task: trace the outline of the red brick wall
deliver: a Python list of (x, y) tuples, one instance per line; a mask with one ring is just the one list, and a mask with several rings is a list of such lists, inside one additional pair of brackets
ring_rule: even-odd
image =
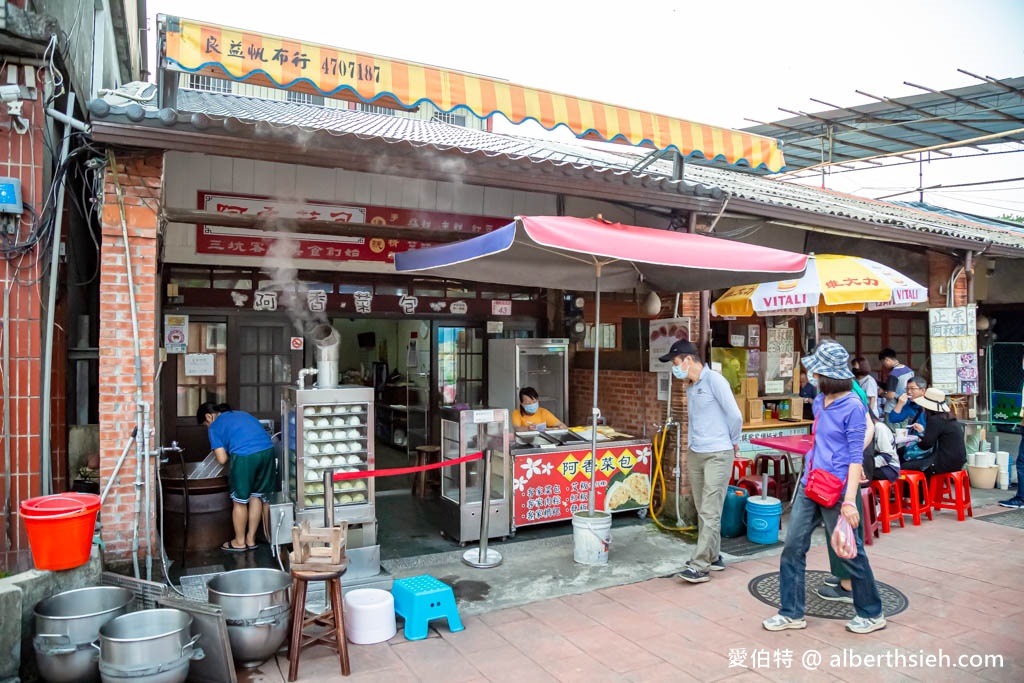
[[(4, 288), (0, 291), (0, 309), (7, 304), (9, 366), (0, 370), (8, 373), (10, 423), (1, 425), (0, 444), (7, 442), (10, 448), (11, 472), (10, 508), (13, 544), (9, 547), (0, 529), (0, 556), (3, 570), (12, 573), (31, 568), (28, 541), (18, 511), (20, 502), (41, 494), (40, 461), (40, 410), (42, 327), (41, 287), (38, 279), (44, 274), (38, 248), (20, 260), (0, 261), (0, 279)], [(0, 176), (16, 177), (21, 181), (23, 201), (40, 213), (46, 192), (43, 183), (44, 143), (42, 126), (46, 118), (39, 101), (23, 100), (23, 116), (30, 121), (31, 132), (19, 135), (11, 127), (0, 127)], [(21, 242), (27, 238), (31, 227), (25, 213), (16, 239)], [(53, 413), (54, 424), (63, 424), (63, 414)], [(0, 412), (6, 398), (0, 390)], [(7, 70), (3, 69), (0, 73), (6, 83)], [(23, 72), (18, 68), (19, 83), (23, 81)], [(63, 395), (63, 388), (53, 387)], [(0, 336), (0, 353), (4, 341)]]
[[(657, 400), (657, 374), (650, 372), (599, 370), (598, 405), (609, 424), (625, 433), (642, 436), (646, 425), (646, 438), (653, 440), (656, 432), (655, 423), (664, 424), (666, 416), (666, 402)], [(593, 404), (593, 370), (569, 368), (569, 424), (585, 424), (589, 421)], [(686, 449), (687, 417), (685, 392), (678, 381), (672, 380), (672, 415), (680, 424), (682, 463), (679, 486), (681, 497), (690, 497), (690, 490), (686, 474)], [(678, 315), (692, 317), (691, 334), (695, 342), (699, 331), (700, 294), (694, 291), (681, 295)], [(675, 466), (675, 436), (677, 432), (673, 430), (665, 443), (662, 467), (670, 493), (674, 493), (676, 481), (672, 470)], [(671, 318), (675, 312), (675, 293), (662, 293), (662, 310), (656, 318)], [(614, 315), (606, 318), (602, 304), (602, 318), (610, 322), (618, 322)], [(637, 315), (631, 311), (622, 310), (621, 315)], [(617, 312), (614, 307), (608, 307), (613, 314)]]
[[(134, 344), (122, 223), (112, 170), (108, 167), (102, 216), (99, 363), (100, 385), (99, 408), (100, 472), (101, 486), (106, 485), (136, 423)], [(161, 154), (118, 156), (117, 178), (123, 192), (142, 359), (142, 400), (151, 406), (151, 420), (156, 414), (154, 386), (157, 327), (157, 292), (159, 284), (157, 272), (158, 238), (157, 215), (163, 165)], [(102, 510), (103, 535), (107, 560), (114, 562), (129, 560), (133, 528), (135, 453), (134, 447), (123, 464)], [(144, 532), (140, 532), (140, 546), (145, 548)], [(155, 482), (150, 489), (155, 496)]]
[[(934, 307), (945, 307), (947, 300), (946, 294), (939, 291), (945, 292), (954, 269), (964, 264), (950, 256), (930, 250), (928, 256), (929, 276), (928, 274), (929, 306)], [(967, 304), (967, 278), (966, 273), (961, 272), (954, 285), (953, 289), (955, 306), (963, 306)]]

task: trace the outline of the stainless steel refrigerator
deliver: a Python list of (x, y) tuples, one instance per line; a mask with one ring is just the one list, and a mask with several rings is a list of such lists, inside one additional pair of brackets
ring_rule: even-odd
[(538, 339), (518, 338), (514, 339), (493, 339), (488, 341), (488, 406), (492, 408), (505, 408), (511, 412), (519, 408), (518, 393), (522, 387), (529, 386), (537, 390), (541, 405), (563, 421), (568, 420), (568, 339)]

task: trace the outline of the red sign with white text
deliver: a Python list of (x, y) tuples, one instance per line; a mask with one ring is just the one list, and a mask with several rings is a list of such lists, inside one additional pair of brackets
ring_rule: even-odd
[(299, 259), (343, 261), (363, 261), (393, 263), (394, 253), (429, 246), (431, 242), (380, 238), (350, 237), (330, 234), (332, 224), (354, 223), (395, 227), (406, 227), (474, 235), (489, 232), (510, 222), (511, 218), (503, 218), (365, 205), (348, 205), (309, 201), (291, 202), (262, 197), (200, 191), (198, 208), (215, 213), (258, 216), (267, 220), (303, 220), (324, 222), (324, 235), (292, 234), (285, 240), (261, 230), (197, 224), (196, 253), (256, 257), (285, 257)]
[[(513, 520), (516, 527), (571, 519), (573, 513), (589, 509), (589, 493), (592, 480), (590, 448), (581, 450), (548, 452), (515, 456), (513, 463)], [(598, 447), (596, 465), (595, 509), (616, 512), (645, 508), (649, 505), (651, 490), (651, 444), (643, 443), (632, 446)]]

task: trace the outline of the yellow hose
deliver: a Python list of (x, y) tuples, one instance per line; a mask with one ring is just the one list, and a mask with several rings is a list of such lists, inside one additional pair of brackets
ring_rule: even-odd
[[(649, 504), (649, 513), (656, 525), (667, 531), (697, 531), (697, 526), (677, 527), (669, 526), (661, 522), (657, 516), (662, 511), (667, 495), (667, 484), (661, 464), (666, 440), (668, 435), (669, 428), (666, 424), (654, 437), (653, 445), (652, 492)], [(661, 489), (658, 505), (655, 509), (655, 492), (658, 491), (659, 481)]]

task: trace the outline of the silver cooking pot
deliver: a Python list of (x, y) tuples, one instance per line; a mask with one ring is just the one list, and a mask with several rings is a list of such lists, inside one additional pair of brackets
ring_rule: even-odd
[(125, 588), (106, 586), (97, 586), (62, 592), (38, 603), (34, 610), (36, 635), (32, 640), (41, 677), (49, 683), (98, 683), (100, 677), (95, 652), (92, 647), (101, 627), (109, 621), (126, 613), (128, 606), (134, 598), (133, 592)]
[(271, 569), (242, 569), (217, 575), (207, 583), (209, 603), (222, 607), (234, 659), (241, 665), (247, 667), (257, 666), (267, 660), (281, 647), (288, 633), (289, 605), (288, 589), (291, 584), (291, 577), (286, 573)]
[(153, 609), (127, 614), (109, 621), (100, 628), (98, 649), (100, 653), (99, 669), (103, 683), (120, 683), (128, 678), (137, 683), (184, 683), (188, 675), (190, 661), (204, 657), (203, 651), (195, 645), (200, 635), (192, 637), (190, 633), (193, 618), (189, 613), (175, 609)]

